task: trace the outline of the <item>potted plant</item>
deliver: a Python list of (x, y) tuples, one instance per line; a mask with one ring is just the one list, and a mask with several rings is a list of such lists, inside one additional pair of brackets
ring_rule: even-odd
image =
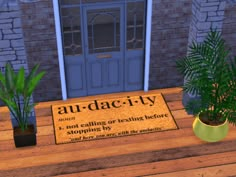
[(29, 120), (30, 114), (35, 105), (30, 102), (31, 97), (34, 90), (43, 76), (44, 76), (45, 72), (41, 72), (37, 75), (36, 73), (38, 69), (39, 65), (35, 65), (31, 72), (30, 72), (26, 78), (25, 74), (25, 70), (22, 66), (16, 74), (9, 63), (7, 63), (5, 68), (5, 74), (0, 72), (0, 99), (5, 103), (9, 110), (12, 115), (17, 122), (17, 126), (13, 126), (13, 130), (15, 146), (18, 147), (36, 145), (36, 133), (34, 125), (29, 124)]
[(230, 52), (226, 47), (225, 41), (223, 39), (221, 33), (211, 29), (203, 43), (197, 43), (193, 42), (192, 47), (191, 45), (187, 56), (177, 61), (177, 69), (186, 77), (186, 82), (183, 87), (183, 91), (184, 91), (193, 95), (198, 95), (200, 99), (191, 100), (187, 102), (186, 110), (192, 112), (196, 117), (193, 123), (193, 130), (196, 136), (205, 141), (210, 142), (214, 142), (219, 141), (227, 135), (228, 131), (228, 123), (236, 124), (236, 57), (230, 57)]

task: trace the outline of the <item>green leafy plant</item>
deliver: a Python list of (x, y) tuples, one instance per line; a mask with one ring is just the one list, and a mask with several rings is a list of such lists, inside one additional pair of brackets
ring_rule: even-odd
[(41, 72), (37, 75), (36, 73), (38, 69), (39, 65), (35, 65), (31, 72), (29, 73), (27, 77), (25, 77), (25, 71), (23, 67), (22, 66), (16, 74), (9, 63), (7, 63), (6, 66), (5, 74), (4, 74), (0, 72), (0, 98), (6, 105), (13, 116), (17, 121), (18, 124), (22, 131), (26, 131), (28, 124), (28, 119), (30, 115), (31, 111), (35, 105), (35, 104), (30, 103), (30, 100), (33, 92), (36, 87), (43, 76), (44, 76), (45, 72)]
[(202, 112), (207, 113), (209, 120), (215, 122), (221, 122), (227, 119), (231, 123), (236, 124), (236, 57), (230, 57), (230, 50), (226, 48), (226, 44), (222, 37), (221, 33), (215, 30), (211, 30), (203, 43), (195, 43), (194, 41), (191, 47), (187, 56), (181, 59), (176, 62), (177, 68), (186, 78), (186, 82), (183, 87), (183, 90), (188, 93), (195, 95), (199, 95), (201, 99), (192, 100), (187, 103), (186, 110), (191, 111), (195, 114)]

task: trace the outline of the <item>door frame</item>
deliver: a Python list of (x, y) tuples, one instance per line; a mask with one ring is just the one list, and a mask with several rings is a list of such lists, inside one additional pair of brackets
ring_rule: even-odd
[[(65, 74), (64, 57), (63, 52), (62, 37), (61, 26), (60, 17), (59, 4), (58, 0), (53, 0), (53, 6), (55, 23), (56, 35), (57, 46), (59, 66), (60, 76), (61, 83), (62, 99), (65, 100), (68, 98), (67, 96), (66, 81)], [(148, 91), (149, 83), (149, 75), (150, 57), (151, 37), (151, 32), (152, 12), (152, 4), (153, 4), (152, 0), (146, 0), (147, 7), (146, 12), (146, 31), (145, 38), (146, 36), (145, 43), (145, 56), (144, 83), (144, 91), (146, 92)]]

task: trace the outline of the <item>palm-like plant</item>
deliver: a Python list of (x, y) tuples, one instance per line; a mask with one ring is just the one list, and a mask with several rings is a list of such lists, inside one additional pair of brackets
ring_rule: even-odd
[(18, 72), (19, 73), (15, 73), (9, 63), (8, 64), (7, 62), (6, 67), (5, 76), (4, 74), (0, 72), (0, 99), (6, 104), (14, 118), (16, 119), (18, 124), (22, 131), (26, 131), (28, 124), (28, 120), (31, 112), (35, 104), (30, 103), (30, 100), (33, 92), (35, 88), (45, 73), (46, 72), (40, 72), (40, 73), (36, 75), (36, 72), (39, 66), (40, 65), (35, 65), (34, 67), (27, 77), (25, 77), (25, 71), (23, 67), (22, 66)]
[(215, 31), (211, 30), (203, 43), (193, 43), (187, 56), (181, 59), (176, 62), (178, 70), (185, 76), (187, 81), (183, 87), (183, 89), (185, 92), (200, 96), (200, 99), (192, 100), (187, 103), (186, 110), (191, 111), (195, 114), (202, 112), (207, 113), (209, 121), (220, 122), (225, 121), (227, 118), (230, 123), (236, 124), (236, 56), (232, 59), (229, 55), (229, 51), (226, 47), (225, 41), (223, 40), (220, 32)]

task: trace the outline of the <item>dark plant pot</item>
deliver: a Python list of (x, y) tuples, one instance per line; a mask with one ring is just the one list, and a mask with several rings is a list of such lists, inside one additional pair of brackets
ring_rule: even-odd
[(28, 129), (23, 132), (22, 131), (20, 128), (21, 127), (14, 127), (14, 139), (15, 145), (16, 147), (20, 147), (31, 146), (36, 145), (36, 133), (34, 129), (34, 125), (28, 125)]

